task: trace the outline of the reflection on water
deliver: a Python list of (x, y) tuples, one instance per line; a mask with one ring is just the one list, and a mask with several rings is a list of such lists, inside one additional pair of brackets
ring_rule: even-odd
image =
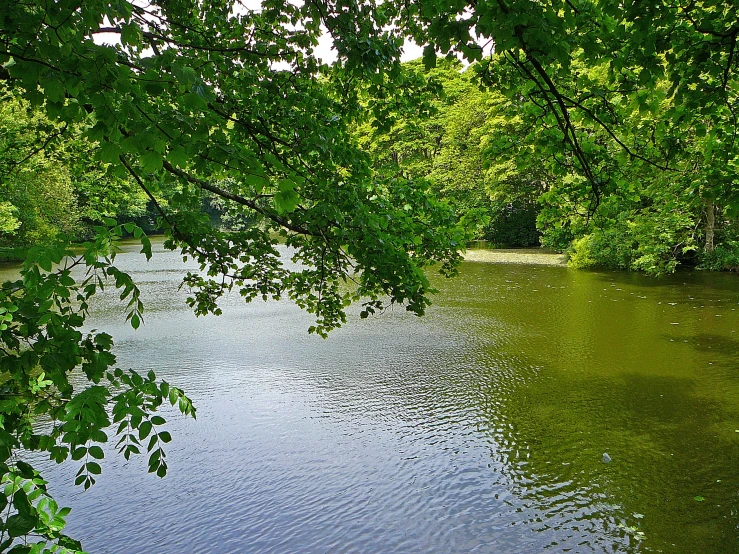
[[(458, 280), (437, 282), (441, 292), (426, 318), (418, 319), (398, 310), (364, 321), (355, 316), (325, 341), (305, 333), (311, 318), (287, 302), (259, 303), (246, 307), (233, 297), (220, 318), (195, 318), (181, 302), (187, 293), (177, 290), (183, 267), (174, 253), (157, 253), (150, 263), (128, 253), (119, 259), (144, 289), (148, 308), (145, 326), (136, 333), (125, 326), (114, 296), (98, 301), (94, 326), (114, 333), (120, 366), (151, 370), (187, 390), (199, 407), (197, 422), (169, 413), (174, 439), (169, 450), (169, 475), (163, 481), (146, 474), (145, 459), (126, 462), (110, 453), (98, 484), (86, 493), (71, 486), (76, 467), (54, 467), (53, 491), (73, 508), (70, 530), (92, 552), (697, 552), (736, 552), (739, 548), (736, 517), (739, 451), (738, 292), (735, 275), (683, 274), (659, 281), (630, 274), (576, 272), (565, 268), (466, 263)], [(603, 463), (604, 451), (614, 460)]]

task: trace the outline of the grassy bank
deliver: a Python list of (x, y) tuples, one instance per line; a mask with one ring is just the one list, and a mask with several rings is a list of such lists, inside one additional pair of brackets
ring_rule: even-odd
[(567, 266), (567, 255), (548, 251), (539, 248), (525, 249), (485, 249), (471, 248), (465, 253), (464, 258), (467, 261), (494, 263), (521, 264), (542, 265), (563, 266)]

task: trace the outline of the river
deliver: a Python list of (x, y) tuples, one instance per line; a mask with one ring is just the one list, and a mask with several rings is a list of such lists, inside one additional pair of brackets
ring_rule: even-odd
[(98, 483), (87, 492), (71, 485), (77, 465), (51, 466), (51, 491), (62, 505), (72, 506), (68, 529), (91, 553), (288, 552), (480, 552), (485, 553), (608, 552), (723, 553), (739, 551), (739, 288), (736, 275), (684, 272), (660, 280), (629, 273), (576, 271), (561, 267), (464, 262), (458, 279), (434, 279), (440, 291), (426, 317), (416, 319), (399, 308), (362, 321), (354, 309), (347, 324), (324, 340), (306, 333), (312, 318), (287, 301), (248, 304), (228, 297), (221, 317), (196, 318), (183, 303), (186, 292), (177, 290), (184, 268), (178, 255), (158, 249), (150, 263), (131, 249), (119, 257), (119, 267), (129, 270), (142, 288), (146, 305), (145, 324), (136, 332), (125, 324), (114, 294), (98, 300), (91, 326), (113, 333), (120, 367), (149, 371), (185, 389), (199, 408), (196, 422), (166, 410), (173, 438), (168, 451), (169, 474), (162, 480), (146, 472), (145, 458), (126, 460), (109, 450)]

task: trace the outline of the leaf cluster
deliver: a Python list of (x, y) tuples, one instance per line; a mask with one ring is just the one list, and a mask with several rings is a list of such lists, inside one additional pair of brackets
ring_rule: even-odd
[[(10, 549), (15, 552), (44, 552), (48, 541), (60, 550), (78, 551), (81, 547), (62, 533), (68, 509), (60, 509), (49, 495), (42, 477), (26, 460), (29, 452), (42, 452), (58, 463), (71, 460), (81, 464), (74, 483), (89, 488), (101, 472), (105, 446), (113, 436), (119, 438), (116, 447), (126, 458), (145, 451), (149, 458), (149, 471), (163, 477), (167, 468), (163, 446), (171, 440), (169, 433), (161, 428), (165, 421), (157, 412), (165, 401), (177, 407), (182, 413), (195, 417), (195, 408), (181, 390), (157, 379), (152, 371), (143, 376), (134, 371), (116, 368), (112, 337), (104, 332), (82, 332), (93, 295), (113, 289), (125, 304), (128, 319), (134, 328), (139, 326), (144, 312), (139, 290), (128, 275), (114, 265), (123, 226), (97, 228), (96, 240), (82, 245), (82, 251), (72, 252), (63, 243), (31, 249), (21, 271), (20, 279), (3, 283), (0, 289), (0, 469), (4, 489), (0, 499), (3, 514), (0, 518), (0, 550)], [(141, 239), (143, 255), (151, 256), (151, 245), (140, 229), (128, 223), (128, 231)]]

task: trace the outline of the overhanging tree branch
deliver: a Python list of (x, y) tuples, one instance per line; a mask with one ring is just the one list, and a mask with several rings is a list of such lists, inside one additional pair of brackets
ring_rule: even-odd
[(170, 162), (164, 161), (163, 166), (168, 172), (186, 181), (225, 199), (230, 200), (238, 204), (245, 206), (262, 215), (286, 229), (302, 235), (314, 236), (315, 234), (308, 229), (302, 226), (294, 224), (286, 218), (279, 215), (273, 211), (260, 206), (253, 200), (247, 199), (223, 189), (173, 166)]

